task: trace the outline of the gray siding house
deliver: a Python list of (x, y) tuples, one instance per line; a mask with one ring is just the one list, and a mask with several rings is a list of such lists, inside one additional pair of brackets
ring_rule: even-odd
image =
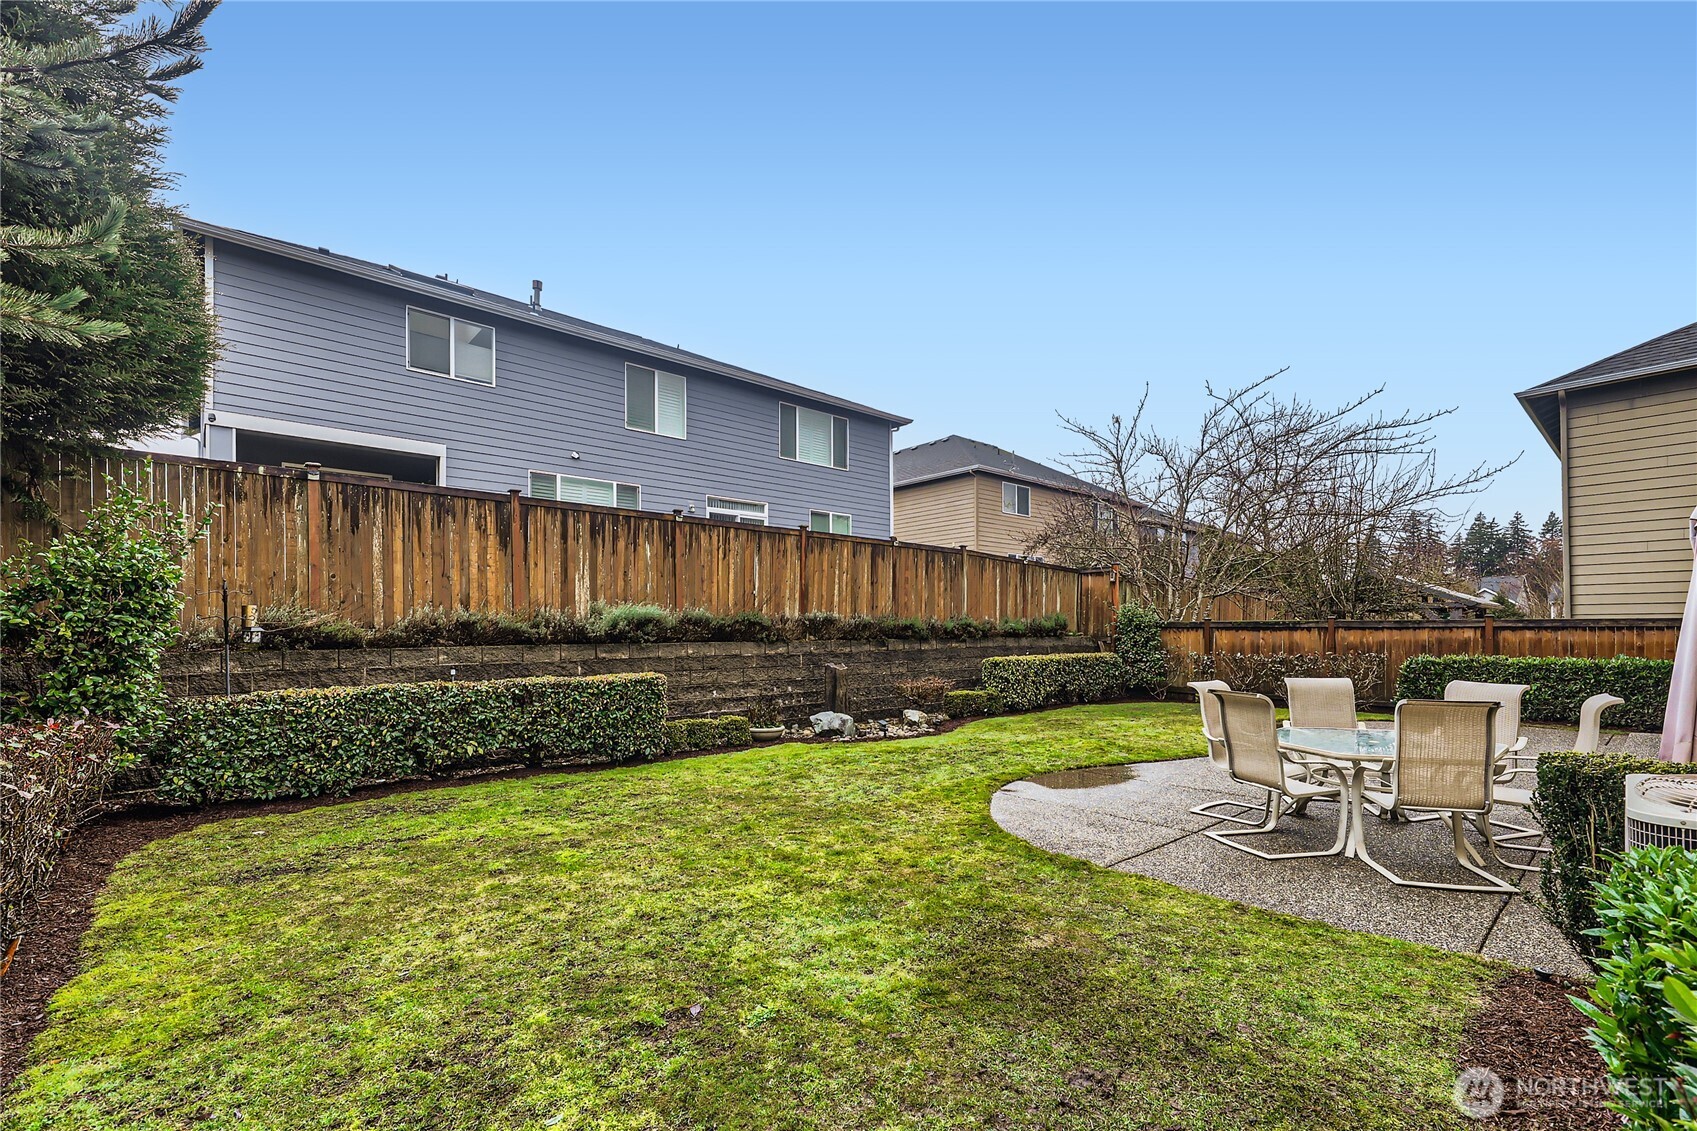
[(541, 308), (538, 292), (529, 304), (446, 280), (197, 221), (183, 226), (200, 241), (221, 347), (199, 425), (198, 448), (208, 458), (277, 465), (322, 464), (326, 469), (495, 492), (517, 488), (537, 497), (878, 537), (892, 535), (891, 458), (893, 433), (906, 418)]

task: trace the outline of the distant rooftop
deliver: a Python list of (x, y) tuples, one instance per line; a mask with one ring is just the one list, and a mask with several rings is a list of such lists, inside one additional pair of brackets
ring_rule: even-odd
[(1589, 364), (1517, 394), (1518, 398), (1553, 449), (1560, 449), (1560, 415), (1558, 393), (1664, 374), (1697, 367), (1697, 321), (1685, 326)]
[(336, 253), (324, 247), (312, 247), (187, 218), (182, 222), (185, 231), (308, 263), (520, 321), (578, 338), (627, 349), (656, 360), (673, 362), (886, 421), (897, 426), (912, 423), (909, 418), (749, 370), (627, 332), (617, 330), (443, 278)]
[(988, 443), (956, 435), (943, 438), (894, 452), (894, 484), (898, 487), (978, 471), (1005, 476), (1062, 490), (1100, 495), (1099, 489), (1080, 478)]

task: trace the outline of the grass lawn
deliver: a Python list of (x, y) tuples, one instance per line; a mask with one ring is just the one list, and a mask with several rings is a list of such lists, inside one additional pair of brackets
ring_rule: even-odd
[(1496, 969), (1477, 960), (1252, 910), (1040, 851), (997, 829), (987, 812), (993, 790), (1033, 771), (1202, 753), (1193, 703), (1092, 706), (976, 723), (938, 738), (874, 744), (772, 747), (732, 755), (463, 786), (208, 825), (150, 845), (117, 868), (87, 939), (86, 971), (63, 989), (0, 1124), (9, 1128), (846, 1128), (912, 1126), (1368, 1129), (1461, 1127), (1449, 1098), (1462, 1022)]

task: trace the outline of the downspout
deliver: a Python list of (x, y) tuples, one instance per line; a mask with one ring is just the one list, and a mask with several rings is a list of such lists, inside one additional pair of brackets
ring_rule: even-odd
[(1572, 530), (1570, 514), (1569, 430), (1567, 396), (1566, 389), (1557, 392), (1559, 417), (1560, 498), (1562, 519), (1562, 550), (1563, 556), (1562, 595), (1564, 619), (1572, 619), (1575, 614), (1574, 609), (1572, 581)]

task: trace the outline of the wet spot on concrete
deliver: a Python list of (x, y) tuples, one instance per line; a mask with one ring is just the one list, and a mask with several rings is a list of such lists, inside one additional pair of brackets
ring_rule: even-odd
[(1062, 790), (1092, 789), (1122, 784), (1132, 780), (1137, 776), (1135, 768), (1131, 766), (1103, 766), (1038, 775), (1028, 780), (1047, 789)]

